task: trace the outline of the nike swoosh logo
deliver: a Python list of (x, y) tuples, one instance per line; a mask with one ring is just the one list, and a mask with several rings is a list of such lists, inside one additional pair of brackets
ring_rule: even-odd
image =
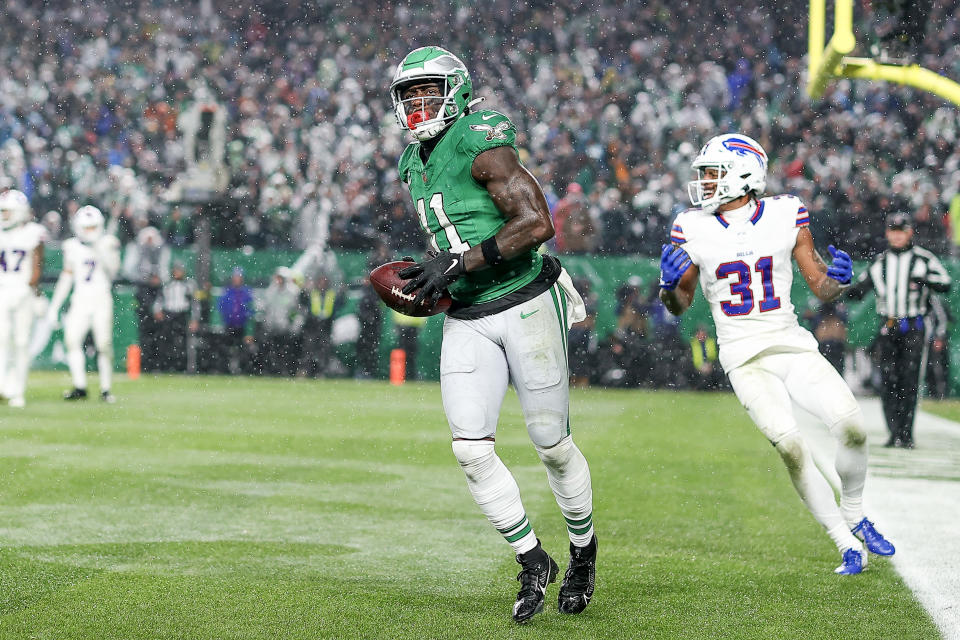
[(521, 319), (525, 319), (533, 315), (539, 311), (539, 309), (535, 310), (527, 313), (520, 312), (522, 313), (520, 315)]
[(445, 274), (449, 273), (452, 269), (456, 268), (460, 260), (454, 259), (450, 265), (444, 272), (444, 274)]
[(488, 114), (490, 115), (482, 115), (481, 118), (483, 121), (488, 120), (492, 118), (497, 117), (493, 114)]

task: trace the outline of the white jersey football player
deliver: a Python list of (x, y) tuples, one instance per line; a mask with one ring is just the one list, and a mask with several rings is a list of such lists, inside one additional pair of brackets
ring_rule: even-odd
[[(767, 156), (757, 141), (736, 133), (711, 138), (691, 164), (697, 178), (687, 185), (694, 208), (678, 215), (671, 230), (671, 242), (662, 251), (660, 298), (674, 315), (682, 314), (692, 303), (698, 281), (709, 304), (718, 333), (719, 359), (736, 394), (759, 429), (777, 449), (804, 504), (837, 545), (843, 562), (835, 571), (843, 576), (859, 573), (867, 566), (867, 550), (878, 555), (892, 555), (895, 550), (864, 515), (862, 497), (867, 467), (866, 436), (858, 403), (840, 375), (819, 352), (816, 338), (799, 324), (790, 297), (795, 261), (810, 290), (822, 301), (834, 300), (852, 280), (852, 262), (846, 253), (829, 246), (832, 261), (829, 267), (815, 250), (807, 210), (798, 198), (788, 195), (761, 198), (766, 182)], [(791, 406), (791, 399), (823, 422), (837, 440), (836, 469), (841, 481), (839, 507), (830, 483), (815, 465), (809, 447), (798, 430)]]
[(120, 265), (120, 247), (118, 239), (114, 235), (104, 233), (105, 221), (102, 212), (94, 206), (84, 206), (77, 210), (70, 223), (75, 236), (63, 242), (63, 269), (57, 282), (48, 312), (48, 321), (53, 324), (60, 308), (72, 289), (71, 304), (64, 318), (64, 339), (73, 389), (63, 394), (66, 401), (87, 398), (86, 365), (83, 344), (88, 333), (92, 331), (97, 355), (101, 399), (106, 402), (114, 402), (111, 388), (113, 357), (113, 305), (112, 284)]
[(24, 193), (17, 190), (8, 190), (0, 195), (0, 392), (7, 400), (10, 407), (25, 407), (24, 395), (29, 364), (29, 354), (28, 349), (31, 329), (34, 325), (38, 286), (43, 267), (43, 243), (46, 237), (46, 229), (33, 221), (28, 200)]

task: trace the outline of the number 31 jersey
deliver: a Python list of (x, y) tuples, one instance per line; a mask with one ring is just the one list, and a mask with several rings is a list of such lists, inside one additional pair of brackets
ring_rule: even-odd
[(752, 201), (739, 209), (716, 214), (695, 208), (678, 214), (671, 232), (671, 242), (682, 245), (699, 269), (699, 282), (711, 310), (717, 330), (720, 362), (727, 373), (770, 347), (801, 351), (817, 351), (817, 342), (811, 333), (800, 326), (790, 296), (793, 280), (793, 254), (799, 229), (809, 225), (809, 215), (801, 201), (793, 196), (784, 195)]

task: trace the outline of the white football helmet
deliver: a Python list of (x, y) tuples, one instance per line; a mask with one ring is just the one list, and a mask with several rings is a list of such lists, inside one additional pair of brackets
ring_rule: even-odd
[[(472, 100), (472, 83), (468, 70), (461, 60), (443, 48), (430, 46), (416, 49), (406, 55), (396, 69), (390, 90), (395, 116), (401, 127), (412, 132), (413, 136), (420, 141), (431, 139), (466, 112), (470, 105), (477, 101)], [(420, 98), (402, 99), (403, 90), (411, 85), (431, 81), (439, 82), (442, 95), (432, 99), (439, 103), (438, 113), (432, 118), (427, 119), (423, 107), (425, 101), (432, 98)]]
[(86, 244), (91, 244), (95, 242), (103, 235), (105, 225), (104, 216), (98, 208), (88, 205), (82, 207), (76, 211), (71, 220), (71, 227), (76, 237)]
[(25, 194), (15, 189), (12, 189), (0, 194), (0, 229), (9, 229), (24, 223), (30, 220), (32, 216), (29, 202)]
[[(688, 194), (692, 204), (701, 207), (714, 207), (736, 199), (752, 191), (758, 196), (762, 194), (766, 184), (767, 156), (761, 146), (753, 139), (740, 134), (724, 134), (713, 138), (707, 142), (690, 166), (696, 173), (696, 179), (688, 183)], [(707, 178), (704, 171), (708, 169), (714, 169), (717, 173), (717, 178)]]

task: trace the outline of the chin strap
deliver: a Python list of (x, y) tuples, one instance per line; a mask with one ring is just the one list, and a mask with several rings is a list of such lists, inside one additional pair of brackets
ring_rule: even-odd
[(480, 104), (486, 98), (480, 97), (470, 101), (467, 105), (467, 109), (471, 109), (475, 106)]

